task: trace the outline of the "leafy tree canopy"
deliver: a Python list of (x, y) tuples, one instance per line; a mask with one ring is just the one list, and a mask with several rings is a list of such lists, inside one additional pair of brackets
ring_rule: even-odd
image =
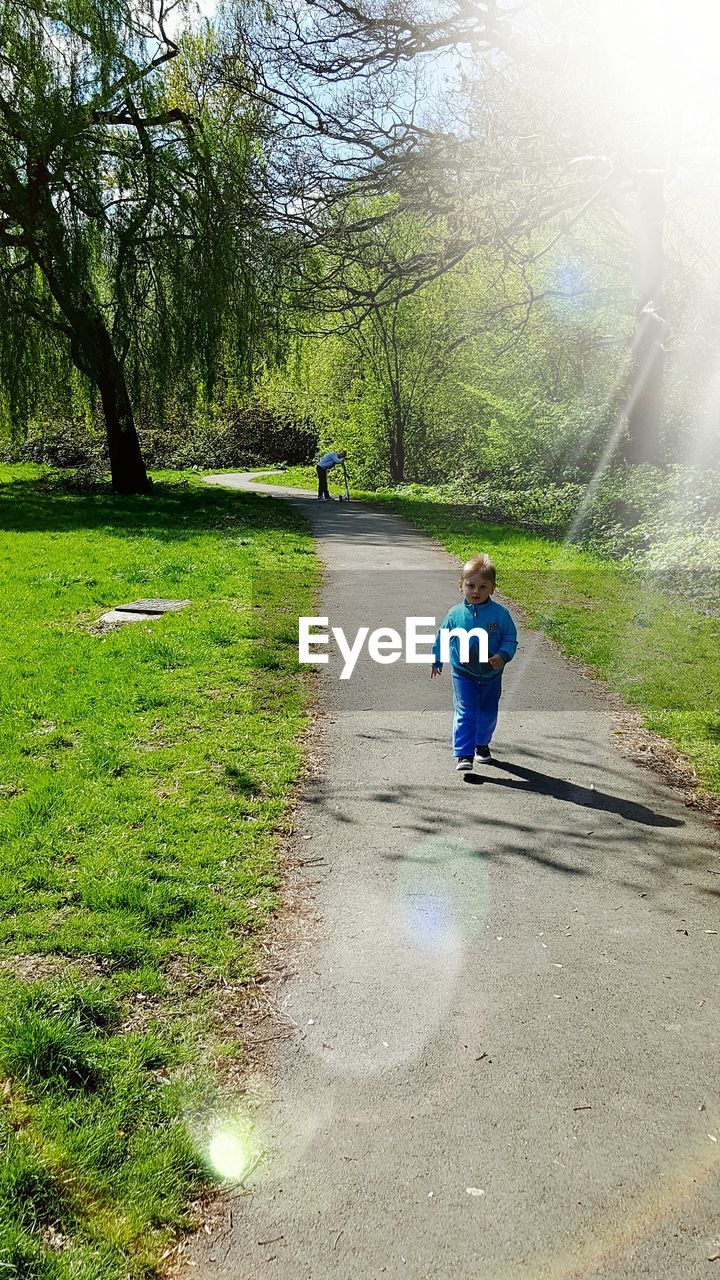
[(0, 378), (6, 391), (6, 411), (20, 415), (39, 386), (37, 360), (55, 373), (66, 352), (103, 401), (115, 487), (129, 492), (147, 487), (130, 401), (142, 385), (160, 395), (169, 384), (195, 376), (212, 383), (218, 349), (226, 343), (238, 378), (243, 377), (258, 332), (256, 299), (273, 261), (267, 237), (260, 245), (261, 207), (253, 192), (253, 172), (259, 165), (260, 109), (230, 87), (212, 88), (212, 36), (175, 37), (177, 5), (157, 0), (53, 0), (34, 4), (0, 0), (0, 277), (8, 320), (0, 340)]

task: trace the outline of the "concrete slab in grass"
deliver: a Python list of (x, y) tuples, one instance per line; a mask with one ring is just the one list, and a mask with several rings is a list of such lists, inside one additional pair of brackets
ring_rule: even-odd
[(121, 625), (142, 620), (151, 620), (161, 616), (168, 612), (177, 612), (192, 602), (188, 600), (143, 599), (116, 606), (111, 610), (102, 615), (99, 621), (105, 626)]

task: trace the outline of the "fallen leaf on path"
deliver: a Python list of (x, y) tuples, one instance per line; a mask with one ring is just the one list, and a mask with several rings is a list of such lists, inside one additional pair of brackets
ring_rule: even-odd
[(593, 1109), (591, 1105), (581, 1105), (573, 1107), (573, 1111), (577, 1112), (582, 1111)]
[(472, 1196), (476, 1197), (480, 1197), (485, 1195), (485, 1190), (480, 1188), (472, 1187), (466, 1187), (466, 1193)]
[(718, 1142), (717, 1136), (708, 1133), (707, 1135), (710, 1140), (714, 1143)]
[(708, 1261), (712, 1262), (720, 1260), (720, 1253), (719, 1253), (712, 1255), (708, 1256)]

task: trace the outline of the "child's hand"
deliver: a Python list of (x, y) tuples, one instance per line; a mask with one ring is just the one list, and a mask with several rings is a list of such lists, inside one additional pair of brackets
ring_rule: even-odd
[(431, 666), (430, 677), (431, 679), (441, 675), (442, 669), (436, 666)]
[(498, 653), (489, 658), (489, 665), (493, 667), (496, 670), (502, 670), (505, 664), (505, 660)]

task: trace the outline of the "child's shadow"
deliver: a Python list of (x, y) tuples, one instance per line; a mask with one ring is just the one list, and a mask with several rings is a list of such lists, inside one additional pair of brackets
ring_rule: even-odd
[(476, 785), (486, 782), (513, 789), (532, 791), (587, 808), (616, 813), (627, 820), (654, 827), (676, 828), (685, 825), (682, 821), (659, 814), (643, 805), (618, 796), (592, 789), (545, 774), (521, 765), (493, 759), (491, 763), (492, 770), (499, 770), (518, 775), (514, 778), (496, 776), (494, 772), (464, 774), (465, 782)]

